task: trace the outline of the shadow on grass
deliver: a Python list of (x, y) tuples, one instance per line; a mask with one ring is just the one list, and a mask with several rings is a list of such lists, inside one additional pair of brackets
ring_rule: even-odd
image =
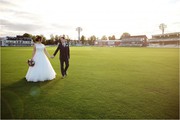
[(23, 118), (24, 116), (24, 111), (25, 107), (24, 106), (29, 99), (32, 99), (32, 97), (38, 97), (42, 93), (43, 89), (47, 87), (51, 87), (59, 81), (59, 80), (54, 79), (54, 80), (47, 81), (41, 82), (26, 82), (28, 81), (24, 78), (23, 78), (19, 80), (19, 81), (12, 84), (8, 86), (1, 88), (1, 118), (4, 119), (16, 119)]

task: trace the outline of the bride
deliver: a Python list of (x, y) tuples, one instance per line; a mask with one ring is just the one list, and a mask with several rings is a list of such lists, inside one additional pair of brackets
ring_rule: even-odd
[(46, 46), (41, 43), (42, 38), (39, 36), (37, 36), (36, 40), (36, 44), (35, 42), (33, 51), (32, 60), (35, 61), (35, 65), (32, 67), (30, 66), (25, 77), (26, 77), (27, 81), (38, 82), (38, 81), (42, 81), (51, 80), (55, 78), (56, 74), (52, 66), (47, 57), (47, 56), (50, 57), (50, 56), (45, 47)]

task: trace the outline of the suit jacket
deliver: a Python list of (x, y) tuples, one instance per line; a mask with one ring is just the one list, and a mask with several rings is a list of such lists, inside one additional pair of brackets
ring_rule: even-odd
[(60, 53), (59, 58), (62, 59), (70, 59), (70, 56), (69, 45), (67, 42), (64, 47), (62, 44), (63, 43), (60, 43), (57, 48), (53, 55), (55, 56), (60, 49)]

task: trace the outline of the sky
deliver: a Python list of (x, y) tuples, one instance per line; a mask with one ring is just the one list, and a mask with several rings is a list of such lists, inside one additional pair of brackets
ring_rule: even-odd
[(25, 33), (29, 33), (34, 35), (38, 35), (43, 34), (48, 40), (51, 34), (56, 35), (68, 35), (72, 39), (78, 39), (78, 33), (76, 30), (77, 26), (82, 28), (81, 35), (83, 35), (87, 38), (94, 35), (100, 39), (103, 35), (110, 36), (115, 35), (117, 39), (126, 31), (132, 35), (147, 35), (148, 39), (154, 34), (160, 34), (162, 33), (158, 26), (162, 23), (167, 24), (167, 28), (165, 29), (165, 33), (180, 32), (180, 0), (0, 0), (0, 37), (8, 36), (12, 36), (21, 35)]

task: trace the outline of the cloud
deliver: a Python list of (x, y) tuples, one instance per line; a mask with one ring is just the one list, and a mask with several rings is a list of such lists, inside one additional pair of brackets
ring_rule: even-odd
[[(149, 0), (105, 0), (104, 2), (95, 0), (80, 0), (74, 1), (68, 0), (64, 1), (56, 0), (44, 0), (42, 5), (42, 0), (0, 0), (0, 11), (1, 16), (0, 16), (2, 27), (4, 34), (19, 34), (23, 32), (28, 32), (32, 34), (42, 34), (46, 35), (53, 34), (61, 34), (61, 32), (69, 35), (70, 36), (76, 36), (77, 32), (74, 30), (79, 26), (83, 28), (82, 34), (90, 36), (94, 34), (100, 37), (105, 34), (107, 35), (114, 34), (121, 34), (126, 31), (132, 34), (150, 34), (159, 33), (158, 27), (160, 23), (164, 22), (168, 27), (169, 32), (179, 31), (180, 11), (180, 0), (153, 0), (153, 2)], [(93, 7), (91, 9), (87, 8), (87, 6)]]
[(5, 0), (0, 0), (0, 4), (6, 6), (15, 6), (17, 5), (9, 1)]
[(4, 9), (6, 8), (0, 8), (0, 10), (3, 16), (4, 14), (4, 16), (11, 15), (8, 17), (13, 17), (14, 19), (12, 20), (16, 20), (17, 18), (20, 19), (20, 18), (23, 19), (27, 19), (32, 21), (35, 20), (37, 21), (38, 19), (38, 15), (37, 15), (34, 13), (27, 12), (23, 11), (15, 10), (17, 9), (8, 8)]
[(169, 0), (169, 3), (175, 4), (179, 2), (180, 2), (179, 0)]
[(23, 16), (30, 16), (31, 15), (32, 17), (32, 14), (27, 12), (21, 11), (10, 9), (0, 9), (2, 13), (3, 12), (5, 14), (12, 14), (16, 16), (16, 17), (20, 16), (18, 17)]
[(49, 25), (52, 26), (50, 27), (57, 29), (72, 29), (73, 26), (67, 25), (61, 25), (54, 23), (53, 23)]
[(8, 20), (3, 19), (0, 21), (0, 25), (2, 29), (1, 32), (1, 36), (12, 35), (16, 35), (17, 33), (20, 34), (26, 33), (35, 34), (43, 34), (47, 37), (49, 37), (49, 34), (62, 34), (66, 33), (67, 35), (67, 31), (71, 30), (73, 26), (65, 25), (60, 25), (55, 23), (49, 24), (43, 24), (45, 23), (40, 24), (36, 24), (32, 23), (32, 24), (27, 23), (29, 24), (23, 23), (10, 21)]
[(30, 24), (18, 23), (11, 22), (7, 20), (1, 20), (1, 21), (0, 25), (4, 27), (3, 28), (6, 30), (15, 31), (24, 31), (31, 32), (39, 30), (42, 30), (44, 28), (42, 26), (34, 24)]
[(180, 22), (175, 22), (172, 24), (179, 25), (180, 25)]

